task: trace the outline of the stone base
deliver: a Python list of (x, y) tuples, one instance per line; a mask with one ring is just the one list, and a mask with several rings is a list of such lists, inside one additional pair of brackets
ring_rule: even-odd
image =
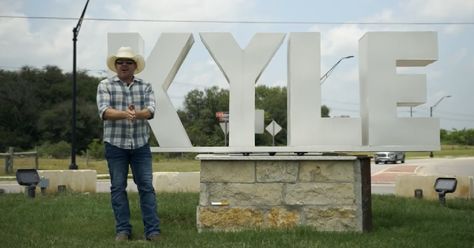
[(368, 231), (371, 227), (370, 170), (370, 159), (366, 157), (342, 156), (335, 157), (319, 156), (243, 156), (221, 155), (198, 155), (201, 161), (200, 188), (200, 201), (197, 210), (197, 226), (199, 231), (207, 230), (226, 231), (261, 228), (290, 228), (300, 226), (311, 226), (321, 231)]
[(153, 172), (153, 186), (157, 192), (199, 192), (199, 184), (200, 172)]

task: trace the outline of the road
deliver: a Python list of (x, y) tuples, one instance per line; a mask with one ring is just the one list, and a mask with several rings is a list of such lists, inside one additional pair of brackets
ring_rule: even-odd
[[(395, 191), (395, 180), (398, 175), (408, 174), (425, 175), (454, 176), (474, 176), (474, 157), (470, 157), (466, 158), (439, 158), (417, 159), (409, 159), (403, 164), (371, 164), (372, 194), (393, 194)], [(4, 181), (0, 183), (0, 188), (6, 193), (18, 193), (23, 192), (23, 188), (16, 183), (16, 181)], [(97, 192), (110, 192), (110, 181), (105, 179), (97, 179)], [(131, 179), (128, 183), (127, 191), (136, 192), (137, 190), (136, 186)]]
[(418, 159), (407, 159), (404, 164), (371, 164), (372, 186), (372, 194), (393, 194), (395, 190), (395, 176), (407, 174), (426, 175), (451, 176), (474, 176), (474, 157), (468, 157), (466, 158), (440, 158)]

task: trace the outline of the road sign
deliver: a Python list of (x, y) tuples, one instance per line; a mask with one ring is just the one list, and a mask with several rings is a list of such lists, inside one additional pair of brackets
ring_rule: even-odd
[(216, 114), (215, 115), (219, 122), (228, 122), (229, 120), (229, 114), (228, 112), (224, 112), (220, 111), (222, 112), (216, 112)]
[(267, 132), (268, 132), (273, 136), (274, 136), (282, 130), (281, 126), (276, 122), (273, 119), (272, 122), (265, 128)]
[(227, 135), (229, 132), (229, 127), (228, 122), (220, 122), (219, 124), (225, 135)]
[(274, 139), (275, 135), (281, 131), (282, 129), (280, 125), (276, 122), (273, 119), (272, 122), (265, 128), (267, 132), (269, 132), (272, 136), (272, 143), (273, 147), (275, 145), (275, 141)]

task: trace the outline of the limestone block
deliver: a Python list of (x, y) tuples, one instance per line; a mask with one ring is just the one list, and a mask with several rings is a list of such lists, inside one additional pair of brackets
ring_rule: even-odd
[(201, 182), (229, 182), (246, 183), (250, 183), (255, 182), (255, 161), (239, 161), (237, 164), (233, 161), (228, 161), (219, 160), (215, 161), (201, 161)]
[[(415, 189), (419, 189), (423, 190), (423, 198), (427, 199), (436, 200), (438, 199), (438, 193), (434, 189), (434, 185), (437, 178), (443, 176), (433, 176), (411, 175), (404, 175), (396, 177), (395, 189), (395, 193), (397, 196), (410, 197), (414, 197), (414, 193)], [(456, 176), (457, 182), (457, 186), (456, 191), (452, 193), (446, 194), (446, 198), (457, 198), (474, 199), (474, 177), (470, 176)]]
[(266, 227), (275, 228), (290, 228), (295, 227), (300, 224), (301, 220), (300, 211), (297, 209), (288, 209), (281, 207), (272, 207), (265, 215), (266, 222)]
[(303, 211), (305, 216), (305, 225), (316, 227), (315, 228), (320, 231), (362, 231), (359, 227), (358, 222), (356, 216), (356, 208), (352, 206), (346, 206), (334, 207), (323, 206), (319, 207), (305, 207)]
[(299, 182), (332, 182), (336, 181), (345, 182), (354, 182), (354, 167), (353, 169), (354, 161), (336, 161), (300, 161)]
[(197, 226), (199, 230), (207, 229), (212, 230), (226, 231), (230, 231), (237, 230), (245, 228), (247, 229), (251, 228), (252, 229), (262, 227), (264, 223), (264, 211), (259, 209), (251, 208), (209, 207), (197, 206)]
[(49, 185), (46, 190), (47, 193), (53, 193), (58, 191), (58, 185), (65, 185), (67, 190), (75, 192), (87, 192), (96, 193), (96, 187), (97, 175), (95, 170), (38, 170), (39, 176), (49, 179)]
[(153, 172), (153, 186), (157, 192), (199, 192), (200, 184), (199, 180), (200, 180), (200, 172)]
[(210, 205), (209, 199), (209, 195), (207, 189), (207, 185), (205, 183), (201, 183), (200, 186), (200, 194), (199, 205), (201, 206), (205, 206)]
[(257, 182), (296, 182), (298, 174), (298, 168), (299, 162), (295, 161), (257, 161), (256, 168), (256, 174)]
[(287, 184), (285, 192), (284, 199), (285, 204), (290, 205), (330, 205), (328, 204), (337, 205), (348, 205), (353, 204), (356, 198), (354, 191), (354, 186), (350, 183), (298, 183), (296, 184)]
[(273, 183), (242, 184), (232, 183), (227, 184), (225, 183), (207, 184), (208, 201), (214, 201), (218, 202), (227, 201), (231, 207), (236, 206), (273, 206), (282, 204), (282, 198), (283, 184)]

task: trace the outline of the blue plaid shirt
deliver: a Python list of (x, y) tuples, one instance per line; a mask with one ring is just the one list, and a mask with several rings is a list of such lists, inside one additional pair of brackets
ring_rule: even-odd
[(111, 78), (105, 79), (100, 82), (97, 89), (97, 102), (99, 114), (104, 123), (103, 134), (103, 141), (124, 149), (137, 149), (148, 143), (149, 135), (149, 128), (147, 120), (141, 120), (137, 119), (133, 121), (127, 119), (119, 120), (111, 120), (103, 119), (104, 113), (106, 109), (111, 108), (123, 111), (127, 110), (129, 105), (133, 104), (136, 110), (140, 110), (146, 108), (151, 112), (153, 118), (155, 111), (155, 99), (153, 90), (151, 84), (143, 81), (143, 80), (135, 77), (132, 83), (128, 86), (116, 76)]

